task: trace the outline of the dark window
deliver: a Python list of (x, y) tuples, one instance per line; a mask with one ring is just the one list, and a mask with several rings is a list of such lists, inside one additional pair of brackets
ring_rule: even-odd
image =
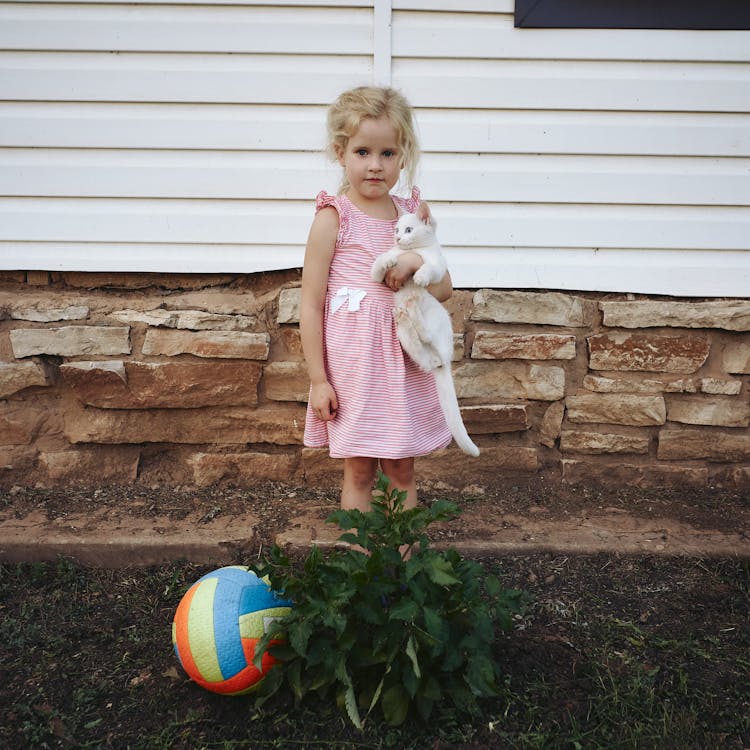
[(526, 28), (596, 28), (746, 30), (750, 29), (750, 0), (515, 0), (515, 26)]

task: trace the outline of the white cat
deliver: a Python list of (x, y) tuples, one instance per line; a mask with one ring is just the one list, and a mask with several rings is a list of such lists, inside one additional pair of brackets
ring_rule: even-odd
[(409, 281), (394, 295), (394, 316), (399, 340), (403, 349), (421, 369), (433, 373), (441, 407), (450, 430), (458, 446), (469, 455), (478, 456), (480, 452), (467, 433), (461, 417), (451, 371), (453, 336), (450, 318), (442, 304), (427, 291), (426, 287), (441, 280), (447, 271), (447, 265), (435, 233), (436, 224), (426, 204), (420, 204), (417, 214), (402, 214), (396, 225), (394, 247), (376, 258), (372, 268), (372, 280), (382, 282), (388, 269), (394, 267), (401, 253), (412, 252), (421, 256), (424, 262)]

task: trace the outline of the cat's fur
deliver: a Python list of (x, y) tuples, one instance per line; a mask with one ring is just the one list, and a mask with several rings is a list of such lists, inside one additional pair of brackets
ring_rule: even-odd
[(425, 204), (420, 204), (417, 214), (402, 214), (397, 222), (394, 247), (376, 258), (372, 268), (372, 280), (382, 282), (388, 269), (396, 265), (399, 255), (405, 252), (413, 252), (421, 256), (424, 262), (409, 281), (394, 295), (394, 312), (399, 340), (403, 349), (421, 369), (433, 373), (441, 407), (450, 430), (458, 446), (469, 455), (478, 456), (480, 452), (467, 433), (461, 417), (451, 371), (453, 348), (453, 333), (449, 315), (440, 302), (427, 291), (426, 287), (441, 280), (447, 271), (447, 265), (435, 232), (436, 224)]

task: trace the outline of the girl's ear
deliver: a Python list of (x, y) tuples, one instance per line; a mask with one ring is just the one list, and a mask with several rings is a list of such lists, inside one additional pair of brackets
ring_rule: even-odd
[(343, 147), (337, 143), (333, 147), (336, 158), (338, 162), (341, 166), (345, 166), (343, 161), (345, 154), (345, 147)]

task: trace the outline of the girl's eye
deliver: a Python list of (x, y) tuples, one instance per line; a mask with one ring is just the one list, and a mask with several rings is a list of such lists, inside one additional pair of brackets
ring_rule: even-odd
[(357, 150), (356, 153), (361, 156), (366, 156), (367, 154), (367, 150), (363, 148)]
[(388, 158), (393, 157), (395, 154), (395, 152), (390, 150), (386, 150), (383, 155)]

